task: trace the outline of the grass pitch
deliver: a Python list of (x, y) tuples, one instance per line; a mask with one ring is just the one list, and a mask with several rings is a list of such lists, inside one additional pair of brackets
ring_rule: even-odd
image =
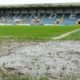
[(80, 29), (79, 31), (72, 34), (68, 36), (63, 38), (62, 40), (80, 40)]
[[(77, 29), (80, 28), (79, 26), (0, 26), (0, 37), (1, 41), (3, 39), (8, 39), (21, 40), (36, 41), (42, 41), (43, 39), (43, 41), (47, 40), (51, 40), (52, 37), (55, 37), (63, 34)], [(75, 38), (71, 38), (71, 37), (71, 36), (67, 38), (69, 39), (73, 39)], [(77, 36), (76, 33), (74, 36), (78, 37)], [(79, 31), (77, 34), (79, 35)], [(80, 40), (80, 37), (79, 38)]]

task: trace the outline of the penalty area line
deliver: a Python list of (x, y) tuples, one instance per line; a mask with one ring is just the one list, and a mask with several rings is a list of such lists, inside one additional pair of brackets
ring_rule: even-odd
[(76, 29), (76, 30), (71, 31), (64, 34), (60, 35), (56, 37), (52, 37), (52, 40), (58, 40), (70, 35), (76, 32), (80, 31), (80, 29)]

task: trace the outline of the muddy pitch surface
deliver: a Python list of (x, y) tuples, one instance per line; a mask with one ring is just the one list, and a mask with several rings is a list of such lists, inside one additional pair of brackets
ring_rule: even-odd
[(44, 75), (48, 74), (53, 77), (53, 76), (57, 76), (61, 74), (68, 74), (72, 73), (76, 75), (80, 76), (80, 41), (55, 41), (53, 42), (32, 42), (26, 43), (28, 42), (20, 43), (16, 42), (8, 43), (4, 42), (6, 43), (1, 43), (0, 48), (0, 67), (11, 68), (17, 69), (19, 71), (23, 73), (27, 73), (33, 75)]

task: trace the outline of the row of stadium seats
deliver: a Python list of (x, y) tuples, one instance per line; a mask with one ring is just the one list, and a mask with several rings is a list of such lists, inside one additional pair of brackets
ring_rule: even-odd
[(49, 25), (57, 24), (62, 25), (72, 25), (79, 24), (80, 22), (80, 14), (74, 15), (76, 14), (54, 14), (56, 15), (50, 14), (27, 14), (29, 15), (25, 14), (18, 14), (14, 15), (6, 15), (0, 16), (0, 24), (13, 24), (11, 25), (15, 24), (13, 25), (18, 24), (30, 24), (28, 25), (32, 24), (36, 24)]

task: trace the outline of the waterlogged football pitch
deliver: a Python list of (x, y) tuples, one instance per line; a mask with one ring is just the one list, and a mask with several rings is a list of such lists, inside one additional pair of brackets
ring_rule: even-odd
[[(65, 34), (66, 33), (79, 29), (80, 29), (80, 26), (19, 26), (15, 25), (17, 26), (0, 26), (0, 40), (1, 40), (5, 39), (3, 40), (10, 39), (17, 40), (20, 41), (18, 40), (32, 41), (43, 41), (54, 40), (54, 38)], [(62, 37), (61, 40), (80, 40), (80, 31), (79, 30), (69, 35)]]
[[(2, 80), (6, 79), (7, 80), (44, 80), (80, 80), (80, 43), (80, 26), (0, 26), (0, 79)], [(26, 76), (26, 75), (30, 75), (31, 76)], [(44, 76), (46, 77), (42, 78)], [(18, 75), (21, 74), (23, 75)], [(37, 79), (40, 78), (42, 79)], [(22, 42), (19, 42), (20, 41)]]

